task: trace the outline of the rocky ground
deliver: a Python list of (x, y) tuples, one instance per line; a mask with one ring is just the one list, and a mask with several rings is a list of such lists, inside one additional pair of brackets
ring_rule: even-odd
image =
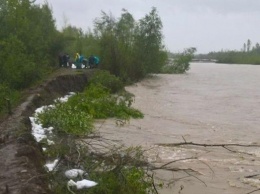
[(13, 108), (12, 114), (1, 119), (0, 128), (0, 194), (22, 194), (51, 193), (48, 189), (48, 176), (43, 166), (45, 163), (45, 159), (40, 145), (36, 142), (31, 134), (31, 127), (29, 117), (33, 114), (35, 109), (41, 106), (50, 104), (58, 97), (64, 96), (70, 92), (82, 91), (88, 81), (94, 70), (86, 69), (79, 70), (73, 69), (65, 69), (60, 69), (54, 73), (47, 79), (40, 84), (24, 92), (24, 101), (17, 107)]

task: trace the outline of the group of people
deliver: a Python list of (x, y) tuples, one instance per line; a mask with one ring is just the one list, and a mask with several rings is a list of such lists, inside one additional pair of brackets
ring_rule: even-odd
[(88, 58), (83, 57), (83, 56), (78, 53), (76, 53), (75, 59), (76, 67), (78, 68), (82, 68), (83, 65), (85, 69), (86, 68), (97, 68), (100, 61), (98, 57), (93, 55), (89, 55), (91, 56)]
[(60, 53), (58, 57), (59, 61), (59, 67), (67, 67), (71, 66), (70, 61), (70, 56), (66, 53), (64, 54)]
[(100, 60), (99, 57), (92, 55), (91, 54), (89, 58), (83, 57), (85, 56), (78, 54), (80, 53), (76, 53), (75, 58), (74, 60), (71, 60), (70, 56), (66, 53), (64, 54), (59, 54), (59, 66), (62, 67), (68, 67), (80, 69), (83, 68), (97, 68), (99, 64)]

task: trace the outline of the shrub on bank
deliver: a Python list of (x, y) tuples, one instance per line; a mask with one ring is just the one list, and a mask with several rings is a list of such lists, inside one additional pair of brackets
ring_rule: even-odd
[(112, 94), (113, 93), (118, 92), (124, 89), (124, 85), (122, 81), (117, 77), (116, 76), (111, 74), (107, 71), (103, 70), (99, 70), (97, 71), (96, 71), (90, 80), (90, 84), (95, 84), (93, 85), (99, 84), (110, 90)]
[[(81, 135), (86, 135), (92, 132), (94, 119), (114, 118), (125, 119), (130, 119), (130, 117), (137, 118), (142, 118), (143, 114), (139, 111), (135, 109), (130, 107), (134, 97), (130, 95), (126, 92), (121, 92), (119, 96), (111, 93), (116, 87), (113, 85), (121, 85), (116, 90), (122, 89), (123, 84), (114, 76), (106, 72), (102, 72), (101, 74), (96, 74), (90, 82), (90, 83), (82, 93), (79, 93), (69, 98), (68, 102), (64, 103), (58, 102), (55, 104), (55, 108), (47, 108), (45, 112), (38, 114), (38, 118), (43, 125), (47, 127), (52, 126), (60, 132), (64, 132), (68, 134)], [(110, 80), (110, 83), (107, 81)]]
[(7, 84), (1, 83), (0, 86), (0, 115), (6, 113), (11, 113), (11, 109), (13, 105), (17, 103), (20, 96), (18, 92), (9, 88)]
[(196, 52), (196, 48), (187, 48), (189, 49), (185, 49), (183, 53), (179, 53), (175, 55), (174, 60), (170, 62), (166, 65), (162, 67), (161, 72), (161, 73), (168, 74), (180, 74), (184, 73), (188, 71), (190, 67), (190, 61), (191, 63), (193, 56), (194, 58), (194, 53)]
[[(133, 96), (124, 91), (116, 94), (111, 94), (111, 88), (116, 88), (114, 84), (120, 84), (116, 91), (123, 89), (122, 84), (117, 78), (106, 72), (102, 72), (97, 74), (83, 92), (72, 96), (64, 103), (56, 101), (55, 105), (48, 108), (42, 113), (37, 114), (38, 120), (46, 127), (52, 126), (58, 132), (64, 134), (59, 136), (59, 144), (50, 145), (46, 152), (46, 156), (53, 157), (62, 156), (62, 163), (71, 166), (75, 165), (75, 159), (85, 169), (87, 169), (91, 180), (98, 182), (97, 186), (87, 190), (78, 191), (77, 193), (90, 193), (92, 194), (107, 193), (145, 194), (149, 190), (153, 191), (152, 178), (147, 176), (144, 169), (144, 160), (142, 151), (137, 148), (128, 148), (124, 150), (120, 150), (120, 148), (116, 148), (110, 144), (102, 148), (110, 150), (106, 153), (101, 154), (98, 152), (90, 152), (88, 146), (92, 146), (90, 142), (84, 145), (78, 144), (72, 137), (75, 135), (89, 135), (94, 129), (93, 125), (94, 119), (115, 117), (121, 119), (128, 119), (131, 117), (138, 118), (142, 118), (143, 114), (138, 110), (131, 108), (131, 105)], [(54, 176), (50, 177), (53, 191), (58, 194), (64, 194), (71, 193), (66, 185), (67, 179), (65, 179), (62, 171), (57, 170)], [(103, 143), (99, 142), (101, 148)], [(66, 134), (69, 135), (66, 139)], [(114, 157), (118, 158), (115, 161)], [(108, 84), (107, 80), (111, 82)]]

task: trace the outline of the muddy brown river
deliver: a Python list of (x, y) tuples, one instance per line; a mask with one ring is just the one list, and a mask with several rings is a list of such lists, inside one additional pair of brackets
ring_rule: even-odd
[(167, 194), (233, 194), (260, 193), (260, 147), (231, 146), (223, 147), (210, 147), (186, 145), (181, 147), (163, 146), (158, 144), (178, 143), (183, 141), (204, 144), (234, 144), (249, 145), (260, 144), (260, 66), (248, 65), (235, 65), (208, 63), (192, 63), (191, 68), (186, 75), (155, 75), (126, 89), (135, 95), (135, 101), (133, 105), (144, 113), (145, 117), (142, 119), (132, 120), (127, 124), (123, 126), (116, 125), (114, 120), (106, 120), (100, 128), (101, 133), (109, 138), (121, 141), (128, 146), (142, 146), (146, 149), (151, 148), (146, 154), (152, 164), (164, 164), (170, 161), (193, 157), (194, 159), (181, 160), (173, 163), (171, 167), (194, 170), (173, 172), (158, 171), (157, 176), (163, 180), (174, 180), (174, 184), (161, 190), (160, 193)]

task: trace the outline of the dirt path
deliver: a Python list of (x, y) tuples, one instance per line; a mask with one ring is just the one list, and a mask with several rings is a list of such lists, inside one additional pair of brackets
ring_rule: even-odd
[(45, 169), (43, 169), (43, 164), (45, 164), (45, 159), (40, 145), (36, 142), (31, 134), (31, 127), (29, 118), (33, 113), (35, 109), (43, 105), (51, 104), (55, 98), (62, 96), (70, 92), (82, 91), (91, 75), (92, 75), (94, 70), (59, 69), (41, 84), (24, 92), (24, 100), (19, 106), (12, 110), (13, 114), (4, 118), (0, 124), (0, 193), (13, 194), (21, 194), (50, 193), (48, 189), (47, 176)]

